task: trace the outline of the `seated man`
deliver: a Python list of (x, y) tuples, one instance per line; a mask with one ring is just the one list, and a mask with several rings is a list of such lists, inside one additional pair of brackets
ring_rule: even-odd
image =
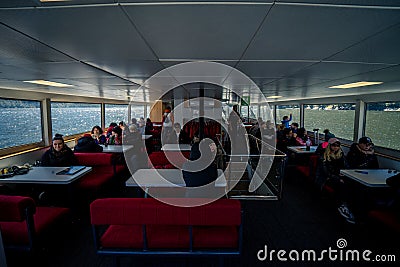
[(198, 141), (193, 143), (190, 154), (189, 161), (183, 164), (182, 170), (183, 174), (183, 178), (187, 187), (197, 187), (201, 186), (206, 185), (216, 180), (218, 176), (216, 163), (215, 162), (215, 158), (217, 150), (215, 143), (210, 139), (206, 138), (203, 142)]
[(347, 159), (349, 168), (354, 169), (360, 168), (369, 169), (375, 169), (379, 168), (378, 160), (374, 152), (372, 140), (368, 137), (361, 137), (358, 143), (353, 143), (347, 155)]
[(170, 139), (171, 143), (188, 144), (191, 142), (190, 138), (186, 132), (181, 129), (181, 125), (178, 123), (174, 123), (174, 132), (171, 133), (171, 135)]

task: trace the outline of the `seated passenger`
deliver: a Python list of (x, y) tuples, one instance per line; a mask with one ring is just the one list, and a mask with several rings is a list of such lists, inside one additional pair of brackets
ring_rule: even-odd
[(106, 138), (110, 138), (112, 134), (112, 131), (114, 127), (119, 126), (114, 122), (112, 122), (107, 129), (106, 136)]
[(107, 136), (103, 135), (103, 131), (101, 127), (97, 125), (93, 127), (91, 131), (92, 137), (98, 145), (99, 144), (105, 144), (106, 142), (106, 137)]
[(131, 124), (126, 132), (126, 134), (123, 140), (123, 145), (131, 145), (134, 147), (125, 152), (125, 158), (131, 169), (131, 171), (135, 171), (139, 169), (147, 168), (147, 154), (144, 152), (145, 150), (144, 142), (136, 124)]
[(353, 143), (347, 155), (348, 163), (350, 168), (355, 169), (359, 168), (368, 169), (375, 169), (379, 168), (379, 164), (376, 156), (374, 152), (372, 140), (368, 137), (361, 137), (358, 143)]
[(63, 136), (60, 134), (55, 134), (52, 140), (52, 145), (43, 155), (41, 159), (41, 166), (52, 167), (63, 167), (72, 166), (77, 164), (77, 160), (72, 150), (64, 143)]
[(283, 152), (283, 153), (287, 153), (287, 147), (290, 146), (295, 146), (296, 144), (296, 140), (293, 136), (292, 130), (290, 128), (287, 128), (283, 129), (283, 132), (281, 136), (279, 136), (277, 144), (277, 149)]
[(322, 155), (324, 153), (325, 149), (328, 145), (328, 141), (330, 138), (334, 138), (335, 136), (334, 134), (330, 133), (330, 130), (328, 129), (326, 129), (323, 131), (325, 135), (324, 134), (324, 139), (325, 141), (323, 143), (319, 144), (317, 148), (315, 153), (318, 155)]
[[(215, 161), (215, 157), (217, 150), (215, 143), (210, 139), (205, 139), (201, 144), (199, 138), (194, 138), (194, 142), (191, 148), (190, 156), (188, 161), (184, 163), (182, 168), (183, 178), (187, 187), (197, 187), (209, 184), (217, 179), (218, 175), (217, 169)], [(209, 164), (210, 159), (214, 159)]]
[(180, 123), (174, 123), (174, 131), (170, 136), (170, 141), (171, 143), (188, 144), (191, 142), (190, 138), (186, 132), (181, 129), (181, 127)]
[(336, 138), (330, 138), (327, 146), (323, 154), (319, 157), (316, 174), (316, 178), (315, 182), (322, 190), (325, 185), (332, 187), (337, 193), (338, 211), (347, 221), (351, 223), (355, 223), (354, 213), (350, 211), (350, 204), (355, 202), (350, 199), (352, 193), (349, 187), (341, 177), (340, 170), (346, 168), (346, 161), (341, 146), (340, 141)]
[(119, 126), (115, 126), (112, 130), (112, 133), (108, 143), (111, 145), (122, 145), (122, 130)]
[(78, 139), (77, 143), (74, 148), (74, 152), (101, 152), (103, 151), (103, 147), (96, 143), (96, 140), (92, 138), (93, 137), (89, 134), (85, 134), (84, 136)]
[(301, 146), (306, 146), (306, 141), (310, 138), (307, 136), (306, 129), (302, 127), (297, 130), (297, 136), (295, 137), (296, 139), (296, 145)]
[(153, 124), (150, 118), (147, 118), (145, 128), (145, 133), (146, 135), (150, 135), (152, 130), (153, 130)]

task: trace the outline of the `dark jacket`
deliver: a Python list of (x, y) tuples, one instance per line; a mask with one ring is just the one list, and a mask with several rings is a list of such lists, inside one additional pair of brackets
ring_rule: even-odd
[(379, 166), (377, 158), (375, 154), (366, 154), (361, 151), (360, 150), (357, 143), (353, 143), (347, 155), (347, 157), (349, 168), (356, 168), (371, 169), (375, 169), (379, 168)]
[(325, 155), (321, 154), (318, 160), (316, 173), (316, 177), (315, 181), (318, 186), (322, 187), (328, 179), (334, 179), (338, 177), (341, 169), (345, 169), (347, 165), (344, 155), (341, 158), (337, 159), (331, 159), (330, 161), (326, 160), (324, 162), (324, 156)]
[(102, 147), (96, 143), (96, 140), (91, 137), (87, 136), (84, 136), (79, 139), (76, 146), (74, 147), (74, 151), (77, 152), (101, 152), (103, 151), (103, 147)]
[(179, 134), (179, 139), (175, 131), (171, 132), (170, 139), (170, 143), (188, 144), (190, 144), (191, 140), (189, 136), (185, 131), (181, 130)]
[(73, 152), (68, 146), (64, 145), (64, 148), (59, 152), (55, 151), (52, 147), (43, 154), (41, 161), (41, 166), (52, 167), (64, 167), (77, 165), (77, 160)]

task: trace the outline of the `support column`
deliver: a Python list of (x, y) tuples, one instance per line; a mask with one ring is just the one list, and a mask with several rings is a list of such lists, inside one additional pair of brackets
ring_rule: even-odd
[(45, 147), (51, 145), (52, 141), (52, 129), (51, 110), (51, 100), (48, 98), (45, 99), (41, 101), (41, 106), (43, 130), (42, 134)]
[(105, 103), (101, 103), (101, 128), (104, 129), (108, 126), (105, 125)]
[(200, 87), (199, 90), (200, 90), (199, 94), (200, 98), (199, 107), (199, 117), (200, 115), (199, 122), (199, 136), (201, 141), (204, 137), (204, 123), (205, 125), (204, 118), (204, 83), (200, 83)]
[(300, 104), (299, 106), (300, 110), (300, 127), (304, 127), (304, 104)]
[(365, 102), (361, 100), (357, 100), (356, 103), (355, 115), (354, 126), (354, 132), (353, 141), (356, 142), (363, 136), (365, 132), (364, 128), (366, 117), (366, 106)]

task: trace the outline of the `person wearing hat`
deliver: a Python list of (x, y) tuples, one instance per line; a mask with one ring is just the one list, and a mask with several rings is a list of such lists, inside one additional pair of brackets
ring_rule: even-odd
[(375, 169), (379, 168), (379, 164), (373, 148), (374, 144), (372, 142), (371, 138), (367, 137), (361, 137), (357, 143), (353, 143), (347, 155), (348, 163), (350, 168), (355, 169), (359, 168), (366, 169)]
[(60, 134), (55, 134), (52, 140), (52, 145), (43, 155), (41, 159), (41, 166), (54, 167), (63, 167), (72, 166), (77, 164), (77, 160), (72, 150), (64, 143), (63, 136)]
[(355, 223), (354, 215), (349, 207), (348, 203), (351, 202), (349, 198), (351, 195), (349, 191), (350, 190), (347, 184), (342, 178), (340, 174), (340, 170), (346, 168), (347, 164), (346, 159), (342, 150), (340, 141), (336, 138), (330, 138), (327, 142), (328, 144), (324, 151), (320, 156), (316, 173), (316, 178), (315, 183), (322, 189), (327, 185), (333, 188), (336, 193), (336, 200), (338, 204), (338, 211), (347, 221), (351, 223)]

